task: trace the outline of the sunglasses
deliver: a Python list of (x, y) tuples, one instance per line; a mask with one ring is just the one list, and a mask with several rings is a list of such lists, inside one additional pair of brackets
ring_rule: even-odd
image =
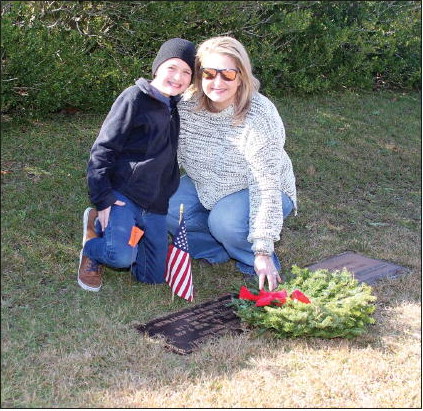
[(228, 81), (234, 81), (236, 78), (239, 71), (238, 69), (224, 69), (204, 68), (203, 67), (200, 69), (202, 74), (202, 78), (209, 80), (214, 80), (219, 72), (223, 80)]

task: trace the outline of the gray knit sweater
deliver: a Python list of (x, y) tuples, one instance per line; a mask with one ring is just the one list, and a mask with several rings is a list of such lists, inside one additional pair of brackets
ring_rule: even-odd
[(244, 189), (249, 189), (250, 202), (249, 233), (247, 240), (252, 243), (252, 251), (274, 252), (274, 242), (279, 240), (283, 222), (283, 214), (281, 200), (281, 191), (285, 192), (292, 200), (296, 210), (296, 193), (295, 180), (291, 161), (284, 149), (285, 131), (283, 123), (274, 104), (262, 94), (254, 93), (251, 106), (243, 125), (233, 125), (233, 105), (218, 113), (196, 110), (194, 99), (182, 101), (178, 104), (181, 122), (178, 156), (179, 162), (194, 183), (203, 206), (210, 211), (216, 203), (225, 196)]

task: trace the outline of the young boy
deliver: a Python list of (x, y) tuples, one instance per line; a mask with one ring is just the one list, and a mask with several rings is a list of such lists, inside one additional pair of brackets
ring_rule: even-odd
[[(102, 285), (103, 264), (115, 268), (131, 268), (136, 280), (148, 283), (163, 283), (168, 245), (166, 219), (169, 199), (179, 185), (179, 170), (176, 157), (179, 129), (179, 116), (176, 106), (181, 94), (190, 85), (194, 69), (195, 55), (195, 46), (192, 42), (175, 37), (162, 45), (152, 65), (153, 79), (151, 83), (142, 77), (132, 86), (123, 91), (114, 103), (91, 150), (87, 173), (90, 200), (96, 206), (85, 210), (83, 221), (83, 247), (81, 251), (78, 275), (78, 283), (84, 290), (99, 291)], [(129, 244), (133, 227), (140, 229), (145, 233), (137, 245)]]

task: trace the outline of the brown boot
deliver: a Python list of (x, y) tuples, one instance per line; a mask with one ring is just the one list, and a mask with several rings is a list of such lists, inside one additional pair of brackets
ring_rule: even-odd
[(98, 214), (96, 209), (92, 208), (87, 208), (84, 213), (83, 220), (83, 235), (82, 246), (84, 246), (86, 242), (87, 241), (93, 238), (97, 238), (99, 236), (98, 235), (95, 229), (95, 219), (97, 218)]
[(80, 257), (80, 262), (78, 274), (78, 283), (83, 289), (96, 292), (99, 291), (102, 285), (102, 276), (104, 271), (104, 267), (88, 257), (83, 255), (83, 250), (81, 250)]

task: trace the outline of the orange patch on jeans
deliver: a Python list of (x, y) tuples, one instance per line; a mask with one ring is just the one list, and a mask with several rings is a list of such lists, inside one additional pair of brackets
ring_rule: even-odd
[(131, 231), (130, 238), (128, 242), (129, 245), (133, 247), (135, 247), (138, 243), (142, 237), (144, 233), (144, 231), (139, 228), (135, 226), (133, 226)]

